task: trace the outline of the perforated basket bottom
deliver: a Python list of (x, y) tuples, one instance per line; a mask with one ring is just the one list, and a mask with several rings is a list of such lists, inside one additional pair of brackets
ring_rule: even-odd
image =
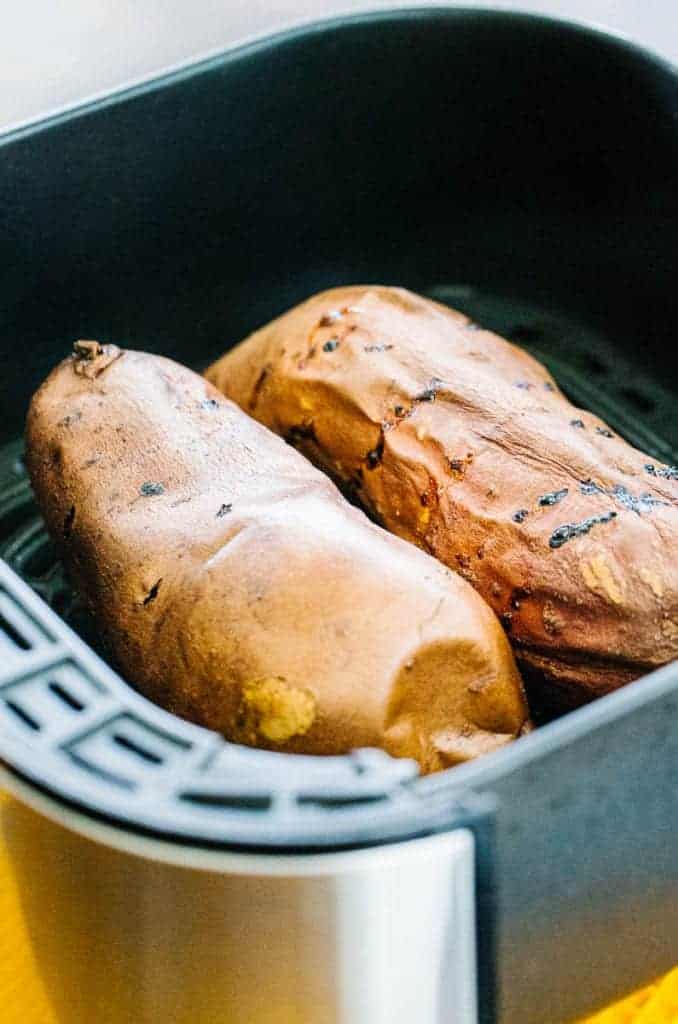
[[(226, 743), (223, 739), (160, 710), (133, 691), (94, 653), (97, 632), (67, 581), (34, 502), (23, 462), (21, 440), (0, 449), (0, 558), (0, 639), (0, 753), (12, 766), (39, 783), (90, 810), (135, 826), (194, 839), (258, 846), (317, 847), (361, 844), (406, 836), (430, 829), (440, 816), (463, 819), (465, 810), (420, 805), (411, 784), (417, 770), (411, 762), (393, 760), (380, 751), (360, 751), (342, 758), (312, 758), (256, 751)], [(673, 416), (673, 396), (618, 353), (609, 341), (570, 319), (461, 285), (438, 285), (427, 293), (528, 349), (548, 367), (567, 395), (576, 403), (599, 414), (632, 443), (660, 461), (676, 462), (678, 419)]]
[(673, 464), (678, 460), (678, 421), (673, 393), (662, 386), (649, 369), (626, 357), (611, 340), (577, 320), (562, 313), (535, 307), (515, 299), (486, 293), (466, 285), (433, 285), (426, 293), (429, 297), (463, 312), (476, 322), (527, 350), (547, 367), (572, 403), (598, 414), (634, 446), (661, 461)]

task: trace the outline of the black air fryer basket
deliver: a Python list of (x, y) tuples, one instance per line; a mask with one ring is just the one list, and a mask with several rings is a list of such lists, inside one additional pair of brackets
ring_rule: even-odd
[(619, 39), (551, 20), (507, 13), (438, 8), (379, 13), (325, 22), (263, 40), (0, 138), (0, 556), (0, 752), (7, 767), (55, 797), (129, 829), (207, 844), (276, 851), (356, 848), (468, 825), (476, 831), (483, 1013), (488, 1021), (500, 1004), (502, 1021), (554, 1024), (654, 977), (678, 961), (678, 666), (674, 665), (546, 726), (502, 752), (423, 780), (412, 765), (369, 750), (342, 758), (300, 758), (240, 748), (151, 706), (101, 661), (88, 624), (63, 576), (33, 502), (22, 461), (22, 428), (31, 393), (79, 336), (162, 353), (200, 369), (261, 324), (319, 289), (356, 281), (401, 284), (459, 308), (540, 357), (574, 401), (600, 414), (622, 435), (661, 462), (678, 462), (678, 287), (678, 79), (673, 68)]

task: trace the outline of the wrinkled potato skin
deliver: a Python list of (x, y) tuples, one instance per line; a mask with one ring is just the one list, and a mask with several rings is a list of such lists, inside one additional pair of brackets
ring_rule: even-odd
[[(539, 681), (540, 696), (556, 706), (572, 706), (609, 691), (678, 656), (678, 482), (658, 475), (663, 466), (613, 435), (599, 418), (571, 406), (542, 365), (513, 345), (469, 322), (465, 316), (399, 288), (352, 286), (317, 295), (254, 334), (208, 369), (208, 379), (249, 413), (289, 440), (354, 494), (359, 503), (387, 529), (421, 547), (467, 578), (501, 618), (525, 672)], [(550, 540), (560, 527), (614, 514), (555, 548)], [(609, 491), (621, 485), (633, 499), (645, 495), (658, 502), (635, 511)], [(567, 488), (567, 493), (550, 505), (539, 501)], [(593, 480), (600, 490), (583, 494), (582, 482)]]
[(246, 415), (197, 374), (161, 357), (79, 343), (81, 354), (63, 361), (34, 396), (27, 423), (27, 461), (38, 503), (75, 584), (88, 603), (120, 669), (146, 695), (170, 710), (243, 743), (284, 751), (335, 754), (363, 745), (383, 747), (393, 754), (417, 758), (426, 772), (443, 768), (508, 743), (524, 729), (528, 711), (510, 648), (494, 615), (468, 584), (432, 559), (374, 525), (344, 500), (329, 479), (289, 446)]

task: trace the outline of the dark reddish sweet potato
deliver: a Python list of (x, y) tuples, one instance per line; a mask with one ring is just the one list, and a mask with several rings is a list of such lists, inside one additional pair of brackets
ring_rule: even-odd
[(388, 529), (420, 546), (468, 579), (501, 617), (523, 667), (541, 681), (542, 695), (563, 704), (576, 704), (621, 685), (678, 656), (678, 473), (633, 449), (595, 416), (572, 407), (543, 367), (523, 351), (468, 321), (467, 317), (401, 289), (354, 286), (320, 294), (261, 329), (209, 369), (208, 378), (258, 420), (284, 436), (344, 486)]

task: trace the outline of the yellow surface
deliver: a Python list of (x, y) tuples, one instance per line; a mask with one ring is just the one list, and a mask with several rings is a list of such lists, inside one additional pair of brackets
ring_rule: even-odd
[[(35, 960), (25, 925), (17, 883), (10, 859), (4, 846), (0, 842), (0, 1024), (68, 1024), (68, 1021), (58, 1021), (50, 1006)], [(678, 1024), (678, 967), (660, 981), (579, 1024)], [(11, 800), (0, 792), (0, 833)]]
[[(28, 938), (21, 907), (15, 876), (4, 845), (0, 842), (0, 1021), (4, 1024), (58, 1024), (47, 1001), (46, 993), (38, 973)], [(0, 792), (0, 820), (10, 802), (9, 798)]]
[(678, 1024), (678, 967), (662, 979), (645, 989), (587, 1019), (581, 1024)]

